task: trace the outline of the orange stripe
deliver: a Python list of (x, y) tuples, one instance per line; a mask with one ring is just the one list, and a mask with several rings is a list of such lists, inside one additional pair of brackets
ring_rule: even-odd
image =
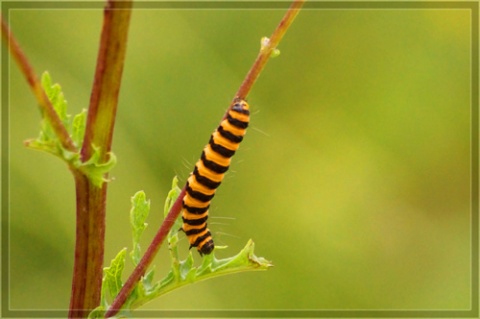
[[(202, 236), (206, 234), (206, 233), (210, 230), (206, 229), (204, 231), (198, 234), (193, 234), (188, 237), (190, 244), (193, 244), (196, 240), (197, 238)], [(201, 241), (203, 242), (197, 246), (199, 247), (196, 249), (200, 250), (201, 248), (207, 240), (211, 239), (211, 236), (208, 236), (205, 241)]]
[(185, 209), (184, 208), (182, 215), (185, 219), (189, 220), (193, 220), (200, 219), (206, 216), (208, 216), (208, 211), (207, 211), (202, 214), (193, 214), (189, 212)]
[(191, 189), (192, 187), (192, 190), (200, 192), (203, 194), (207, 195), (211, 195), (215, 193), (215, 189), (211, 190), (213, 189), (208, 188), (201, 184), (197, 181), (195, 175), (190, 175), (189, 179), (188, 177), (188, 182)]
[(210, 203), (211, 202), (207, 202), (205, 203), (197, 200), (188, 195), (188, 193), (187, 193), (184, 198), (183, 200), (185, 204), (186, 205), (190, 207), (201, 208), (207, 207)]
[(208, 144), (204, 149), (205, 155), (207, 159), (216, 163), (222, 166), (230, 166), (231, 160), (231, 158), (227, 158), (216, 152), (211, 148), (210, 144)]
[[(195, 229), (201, 229), (205, 227), (205, 224), (200, 225), (196, 226), (192, 226), (185, 223), (184, 223), (182, 227), (182, 230), (185, 232)], [(193, 235), (189, 235), (192, 236), (197, 235), (199, 234), (195, 234)], [(193, 242), (191, 241), (190, 241), (191, 243)]]
[(230, 150), (234, 150), (236, 151), (239, 147), (240, 144), (238, 143), (234, 143), (220, 135), (220, 134), (216, 129), (212, 136), (215, 143), (216, 144), (218, 144)]
[[(211, 240), (212, 240), (212, 237), (210, 236), (209, 235), (206, 239), (199, 244), (197, 249), (200, 251), (205, 244)], [(195, 239), (198, 237), (199, 237), (198, 235)], [(193, 241), (194, 242), (189, 242), (191, 243), (195, 242)], [(203, 232), (202, 236), (204, 234)]]
[(196, 164), (196, 166), (200, 174), (201, 175), (206, 177), (215, 182), (220, 182), (223, 180), (224, 174), (219, 174), (210, 170), (211, 169), (206, 168), (201, 160), (199, 160)]
[[(230, 111), (229, 114), (231, 117), (244, 122), (249, 122), (249, 116), (248, 114), (244, 114), (232, 111)], [(248, 109), (248, 107), (247, 107), (244, 109)]]
[(224, 129), (224, 130), (228, 131), (233, 134), (239, 136), (244, 136), (246, 133), (246, 129), (242, 129), (234, 126), (229, 123), (228, 120), (224, 120), (221, 124), (221, 125)]

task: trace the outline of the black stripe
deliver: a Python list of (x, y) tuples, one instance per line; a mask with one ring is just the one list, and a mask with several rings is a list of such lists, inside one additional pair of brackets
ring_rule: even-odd
[(217, 130), (220, 134), (222, 136), (227, 139), (233, 143), (237, 144), (241, 142), (243, 140), (243, 136), (239, 136), (232, 133), (226, 130), (220, 125), (217, 129)]
[(205, 152), (202, 152), (201, 159), (205, 167), (206, 167), (216, 173), (221, 174), (225, 173), (228, 169), (230, 167), (226, 166), (227, 167), (218, 164), (213, 161), (206, 159)]
[[(198, 234), (203, 232), (207, 229), (206, 227), (206, 223), (205, 226), (199, 229), (192, 229), (184, 232), (188, 236)], [(194, 245), (191, 245), (195, 247), (198, 245), (198, 244)], [(197, 239), (195, 243), (199, 240)], [(209, 231), (208, 234), (210, 234)], [(201, 237), (203, 237), (202, 235)]]
[(208, 217), (208, 215), (207, 215), (203, 217), (198, 219), (187, 219), (183, 217), (182, 218), (183, 222), (191, 226), (199, 226), (203, 224), (207, 221)]
[(210, 137), (209, 145), (211, 146), (212, 150), (221, 155), (227, 158), (231, 158), (235, 153), (235, 151), (234, 150), (230, 150), (226, 148), (219, 144), (214, 143), (213, 134), (211, 138)]
[(245, 122), (234, 118), (229, 114), (228, 113), (227, 118), (228, 122), (232, 125), (238, 128), (242, 129), (246, 129), (248, 126), (248, 122)]
[[(196, 247), (204, 240), (209, 237), (211, 237), (211, 235), (210, 231), (207, 230), (207, 233), (205, 235), (201, 236), (200, 235), (192, 245), (191, 243), (191, 247)], [(211, 239), (210, 240), (211, 242)]]
[(202, 202), (209, 202), (213, 198), (215, 194), (209, 195), (201, 193), (203, 192), (195, 191), (193, 190), (187, 182), (187, 186), (186, 191), (187, 192), (189, 196)]
[(201, 175), (200, 174), (196, 165), (193, 173), (197, 181), (204, 186), (207, 187), (211, 189), (216, 189), (221, 184), (221, 180), (220, 182), (217, 182), (213, 181), (206, 177)]
[(203, 208), (193, 207), (189, 206), (184, 203), (183, 202), (183, 206), (189, 213), (196, 214), (202, 214), (209, 210), (210, 205), (207, 206)]

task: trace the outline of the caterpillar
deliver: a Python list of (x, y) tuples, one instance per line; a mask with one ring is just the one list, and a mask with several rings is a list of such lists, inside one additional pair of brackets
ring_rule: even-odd
[(183, 224), (181, 230), (183, 230), (188, 238), (190, 244), (190, 248), (196, 247), (200, 255), (209, 254), (214, 250), (214, 243), (210, 232), (207, 226), (208, 211), (216, 190), (222, 182), (225, 172), (229, 169), (231, 158), (239, 147), (240, 142), (242, 141), (249, 123), (249, 105), (243, 99), (237, 98), (233, 100), (232, 105), (225, 118), (211, 136), (209, 142), (204, 148), (200, 158), (196, 163), (193, 171), (190, 175), (187, 181), (185, 195), (183, 199), (182, 216)]

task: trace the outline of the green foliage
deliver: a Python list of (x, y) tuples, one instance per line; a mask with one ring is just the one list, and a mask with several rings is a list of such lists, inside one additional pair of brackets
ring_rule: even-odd
[(108, 292), (109, 297), (113, 298), (118, 294), (122, 286), (122, 281), (121, 276), (124, 269), (125, 264), (126, 248), (123, 248), (111, 262), (110, 266), (104, 268), (104, 277), (103, 279), (104, 285), (101, 287), (106, 291), (102, 291), (102, 304), (105, 304), (105, 296)]
[[(265, 270), (273, 265), (264, 258), (255, 256), (253, 240), (249, 240), (244, 248), (235, 256), (223, 259), (216, 259), (214, 253), (204, 256), (200, 266), (195, 266), (191, 250), (185, 259), (181, 260), (177, 249), (178, 235), (181, 224), (181, 218), (178, 218), (167, 237), (171, 260), (171, 268), (165, 277), (158, 281), (154, 282), (154, 269), (150, 270), (143, 276), (127, 299), (126, 303), (116, 317), (126, 317), (131, 315), (131, 311), (160, 296), (176, 289), (195, 282), (228, 274), (246, 271)], [(121, 272), (124, 268), (125, 258), (125, 249), (123, 249), (105, 270), (102, 288), (102, 304), (90, 314), (89, 318), (101, 318), (108, 307), (107, 299), (113, 299), (120, 289), (121, 285)], [(133, 242), (132, 260), (135, 265), (139, 262), (140, 250), (139, 239), (146, 226), (145, 221), (150, 211), (150, 204), (143, 191), (139, 191), (132, 198), (132, 208), (130, 214), (130, 219), (132, 228)], [(172, 184), (172, 188), (168, 194), (165, 202), (164, 211), (165, 217), (181, 192), (176, 176)]]
[(73, 120), (72, 127), (72, 133), (71, 137), (75, 145), (79, 147), (82, 145), (83, 139), (85, 133), (85, 129), (86, 117), (87, 113), (86, 109), (83, 109), (79, 114), (75, 115)]
[[(82, 162), (80, 159), (79, 153), (74, 153), (74, 155), (69, 163), (75, 168), (79, 170), (91, 180), (93, 184), (98, 187), (102, 186), (103, 182), (108, 182), (109, 180), (105, 178), (105, 174), (109, 172), (116, 164), (116, 157), (111, 151), (109, 154), (109, 160), (106, 162), (102, 162), (100, 148), (95, 146), (93, 146), (94, 151), (92, 155), (88, 161)], [(69, 157), (65, 157), (66, 160)]]
[(56, 83), (52, 85), (52, 81), (48, 72), (44, 72), (41, 79), (42, 85), (58, 116), (71, 138), (78, 151), (72, 152), (64, 149), (60, 141), (56, 135), (51, 124), (44, 115), (42, 116), (41, 125), (41, 129), (38, 138), (25, 141), (25, 145), (30, 148), (50, 153), (62, 159), (71, 167), (80, 171), (87, 176), (96, 186), (101, 187), (102, 183), (107, 181), (104, 176), (108, 172), (116, 165), (116, 156), (112, 153), (109, 154), (109, 160), (103, 163), (100, 154), (100, 148), (94, 146), (94, 153), (87, 161), (83, 162), (80, 159), (80, 151), (85, 133), (87, 113), (85, 109), (73, 117), (67, 113), (67, 107), (68, 105), (60, 85)]
[(111, 262), (109, 267), (105, 267), (103, 273), (102, 285), (101, 292), (101, 297), (100, 306), (95, 309), (89, 314), (89, 318), (103, 318), (104, 313), (108, 307), (107, 298), (112, 298), (116, 296), (119, 292), (122, 286), (121, 276), (124, 269), (125, 264), (126, 248), (123, 248)]
[(148, 216), (150, 208), (150, 201), (146, 200), (146, 196), (144, 192), (140, 191), (135, 194), (132, 198), (132, 208), (130, 212), (130, 222), (132, 227), (133, 239), (133, 249), (130, 254), (134, 265), (137, 265), (140, 259), (140, 255), (141, 251), (139, 241), (142, 234), (148, 224), (144, 222)]

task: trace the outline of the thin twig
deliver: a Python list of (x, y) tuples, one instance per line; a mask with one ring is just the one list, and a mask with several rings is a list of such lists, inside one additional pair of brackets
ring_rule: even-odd
[(182, 200), (185, 195), (186, 188), (184, 187), (169, 212), (142, 258), (136, 267), (123, 286), (121, 290), (114, 300), (107, 312), (105, 314), (105, 319), (114, 316), (122, 307), (136, 284), (144, 274), (156, 255), (162, 244), (179, 215), (182, 208)]
[(2, 17), (0, 17), (1, 20), (2, 36), (10, 51), (10, 53), (14, 58), (32, 90), (37, 101), (42, 114), (50, 123), (63, 148), (69, 151), (76, 152), (77, 150), (73, 142), (42, 86), (32, 67), (6, 23)]
[(246, 77), (240, 87), (235, 96), (242, 99), (245, 99), (267, 63), (273, 51), (275, 50), (291, 24), (295, 19), (306, 0), (295, 0), (290, 7), (269, 39), (268, 43), (262, 46), (260, 52)]
[[(105, 318), (113, 317), (118, 312), (124, 304), (136, 284), (145, 273), (153, 260), (160, 247), (181, 211), (182, 207), (182, 201), (185, 194), (186, 186), (184, 186), (179, 196), (170, 210), (160, 228), (154, 237), (143, 257), (127, 280), (109, 308), (105, 314)], [(291, 24), (298, 13), (301, 7), (306, 0), (296, 0), (291, 6), (278, 26), (271, 36), (269, 45), (264, 46), (242, 84), (237, 92), (236, 97), (245, 98), (264, 67), (274, 49), (276, 48)], [(231, 104), (227, 111), (231, 108)]]

